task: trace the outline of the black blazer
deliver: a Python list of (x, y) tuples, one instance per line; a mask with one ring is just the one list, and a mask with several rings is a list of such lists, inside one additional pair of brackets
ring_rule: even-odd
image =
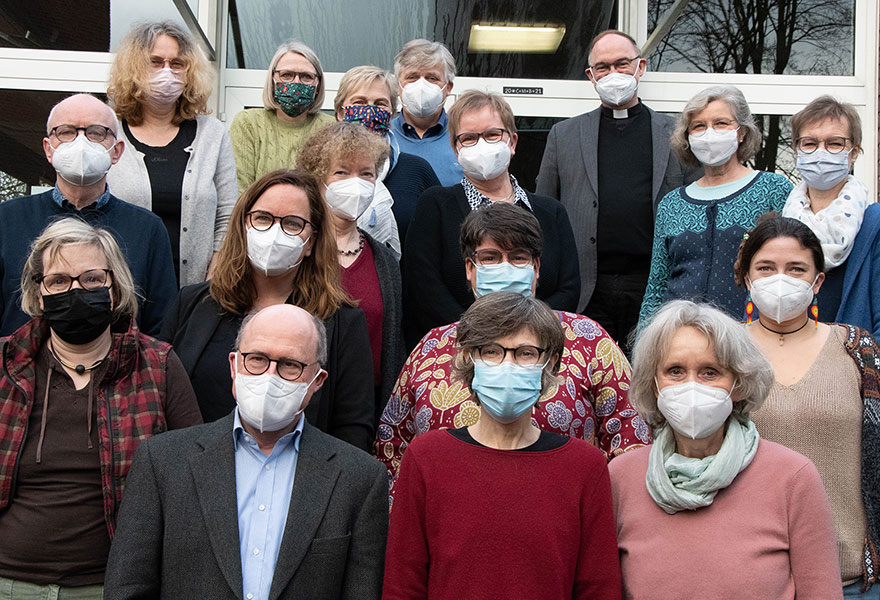
[(400, 266), (392, 250), (365, 233), (365, 238), (373, 252), (376, 272), (379, 283), (383, 309), (381, 363), (381, 380), (375, 403), (375, 415), (374, 426), (378, 426), (379, 418), (391, 394), (394, 385), (407, 356), (402, 333), (402, 288)]
[[(421, 197), (409, 230), (404, 254), (405, 308), (405, 335), (408, 347), (413, 348), (422, 336), (432, 328), (458, 321), (461, 315), (474, 301), (473, 291), (467, 281), (464, 263), (460, 248), (460, 226), (471, 210), (461, 183), (450, 187), (436, 187), (426, 190)], [(555, 310), (576, 311), (580, 290), (579, 266), (574, 237), (565, 208), (553, 198), (526, 193), (543, 231), (544, 246), (542, 254), (536, 296)]]
[[(195, 599), (230, 600), (243, 598), (232, 418), (232, 414), (218, 421), (157, 436), (140, 445), (128, 476), (105, 577), (104, 598), (108, 600), (137, 599)], [(269, 595), (270, 600), (305, 598), (316, 600), (380, 600), (388, 517), (387, 472), (374, 458), (305, 424), (302, 435), (290, 505)]]
[[(375, 405), (371, 353), (362, 351), (369, 348), (369, 340), (365, 318), (360, 308), (344, 306), (324, 321), (328, 344), (327, 379), (323, 386), (312, 398), (305, 412), (308, 422), (325, 432), (367, 451), (371, 447), (375, 430), (374, 417)], [(209, 294), (209, 282), (183, 287), (166, 316), (159, 338), (172, 344), (190, 377), (194, 367), (222, 321), (242, 321), (241, 317), (226, 312)], [(217, 377), (227, 381), (228, 396), (217, 397), (194, 387), (200, 407), (211, 406), (213, 415), (229, 413), (235, 405), (228, 359), (217, 355)]]

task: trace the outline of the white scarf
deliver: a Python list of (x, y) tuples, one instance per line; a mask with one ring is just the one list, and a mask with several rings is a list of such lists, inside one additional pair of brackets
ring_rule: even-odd
[(868, 206), (867, 187), (853, 176), (849, 175), (837, 198), (827, 207), (815, 213), (811, 209), (806, 185), (803, 181), (795, 187), (786, 201), (782, 216), (794, 218), (808, 225), (821, 242), (825, 259), (825, 271), (839, 266), (847, 260), (864, 218), (864, 213)]

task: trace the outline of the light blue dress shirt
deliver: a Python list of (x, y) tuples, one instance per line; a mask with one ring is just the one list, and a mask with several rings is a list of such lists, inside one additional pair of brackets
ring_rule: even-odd
[(460, 182), (464, 174), (450, 143), (448, 127), (448, 118), (444, 108), (437, 124), (427, 130), (424, 137), (420, 138), (414, 128), (404, 120), (402, 111), (390, 121), (390, 129), (393, 134), (398, 145), (399, 151), (419, 156), (426, 160), (433, 168), (442, 186), (451, 186)]
[(270, 455), (266, 456), (259, 448), (258, 444), (243, 428), (236, 408), (233, 427), (236, 488), (244, 600), (266, 600), (269, 594), (287, 517), (290, 509), (290, 501), (295, 475), (300, 441), (305, 420), (303, 415), (293, 432), (285, 435), (277, 441)]

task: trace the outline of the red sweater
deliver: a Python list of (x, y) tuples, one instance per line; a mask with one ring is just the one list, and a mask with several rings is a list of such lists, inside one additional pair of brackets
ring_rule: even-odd
[(621, 582), (609, 477), (603, 453), (583, 440), (571, 439), (556, 449), (538, 452), (497, 450), (460, 441), (447, 431), (432, 431), (417, 437), (404, 454), (390, 521), (383, 595), (384, 600), (553, 599), (621, 599)]

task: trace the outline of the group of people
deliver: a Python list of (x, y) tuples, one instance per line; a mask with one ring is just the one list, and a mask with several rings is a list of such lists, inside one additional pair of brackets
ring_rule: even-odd
[(598, 34), (590, 46), (587, 72), (602, 106), (551, 128), (534, 194), (522, 188), (508, 167), (518, 144), (514, 113), (501, 95), (468, 89), (446, 110), (456, 62), (444, 45), (419, 39), (403, 46), (393, 71), (361, 65), (344, 73), (330, 115), (323, 112), (325, 77), (316, 53), (299, 41), (282, 44), (267, 69), (262, 108), (244, 109), (227, 128), (206, 113), (212, 72), (188, 32), (171, 22), (138, 25), (125, 38), (111, 68), (107, 104), (82, 93), (61, 101), (48, 115), (44, 152), (59, 176), (53, 190), (0, 205), (0, 599), (61, 598), (611, 598), (880, 598), (877, 543), (880, 538), (880, 259), (880, 210), (850, 171), (861, 149), (861, 122), (853, 107), (828, 97), (816, 98), (791, 120), (800, 184), (750, 167), (762, 134), (741, 91), (726, 85), (697, 92), (677, 119), (642, 105), (636, 90), (647, 64), (634, 40), (615, 29)]

